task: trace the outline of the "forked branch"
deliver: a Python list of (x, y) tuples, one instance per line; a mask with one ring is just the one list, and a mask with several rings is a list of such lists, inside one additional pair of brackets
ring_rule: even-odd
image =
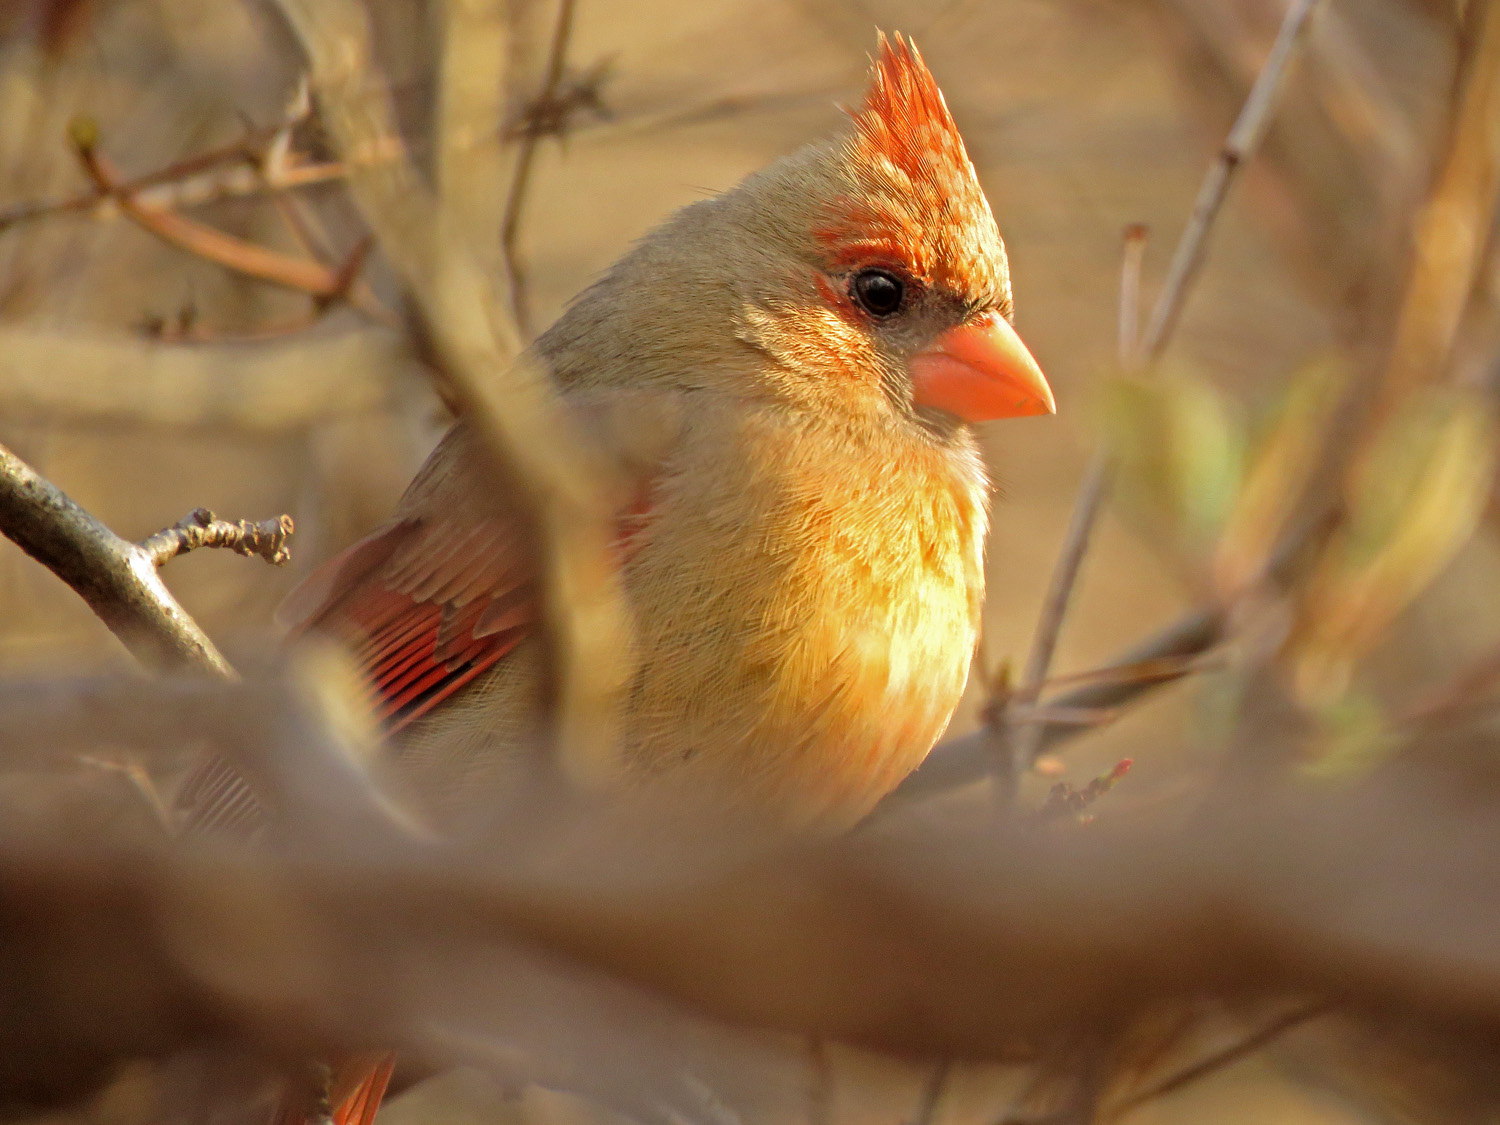
[(228, 524), (200, 508), (180, 523), (137, 544), (120, 537), (10, 451), (0, 445), (0, 531), (75, 590), (139, 661), (159, 669), (197, 668), (225, 678), (235, 678), (234, 670), (199, 626), (175, 600), (156, 572), (167, 560), (198, 546), (225, 546), (243, 553), (257, 553), (273, 562), (286, 562), (285, 540), (293, 528), (288, 515), (262, 524)]

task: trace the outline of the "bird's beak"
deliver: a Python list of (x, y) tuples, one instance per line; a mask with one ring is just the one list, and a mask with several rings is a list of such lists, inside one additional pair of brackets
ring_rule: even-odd
[(916, 405), (946, 410), (969, 423), (1025, 416), (1056, 413), (1053, 395), (1040, 367), (1011, 325), (996, 312), (946, 331), (909, 363)]

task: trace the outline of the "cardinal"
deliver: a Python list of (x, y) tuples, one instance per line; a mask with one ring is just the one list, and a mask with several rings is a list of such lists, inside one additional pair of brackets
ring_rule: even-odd
[[(636, 629), (637, 663), (622, 709), (625, 784), (669, 788), (797, 828), (840, 829), (855, 822), (922, 760), (948, 724), (963, 691), (980, 624), (990, 486), (971, 425), (1055, 411), (1041, 370), (1013, 328), (1011, 283), (1002, 238), (944, 98), (914, 45), (882, 36), (865, 96), (835, 136), (777, 161), (723, 194), (679, 210), (583, 292), (533, 347), (587, 430), (630, 480), (619, 505), (617, 559)], [(497, 496), (473, 435), (460, 419), (432, 453), (388, 524), (315, 571), (283, 608), (294, 629), (328, 635), (347, 645), (373, 692), (397, 763), (436, 815), (485, 790), (522, 749), (546, 744), (546, 682), (536, 568), (523, 521)], [(370, 1120), (384, 1081), (378, 1066), (335, 1116), (340, 1123)]]

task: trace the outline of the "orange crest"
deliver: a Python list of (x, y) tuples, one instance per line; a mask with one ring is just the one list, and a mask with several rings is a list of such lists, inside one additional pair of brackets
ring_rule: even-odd
[(954, 289), (1004, 299), (1008, 293), (1003, 247), (971, 161), (939, 87), (913, 44), (899, 35), (890, 40), (882, 33), (864, 103), (851, 113), (853, 132), (845, 152), (865, 189), (840, 201), (832, 222), (818, 232), (838, 262), (849, 263), (870, 256), (898, 257), (919, 277)]

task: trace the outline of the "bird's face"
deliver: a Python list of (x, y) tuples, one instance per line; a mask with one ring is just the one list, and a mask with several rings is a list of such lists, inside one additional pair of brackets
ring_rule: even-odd
[(942, 95), (914, 48), (900, 39), (882, 42), (865, 102), (851, 117), (851, 129), (839, 142), (801, 153), (745, 185), (781, 223), (780, 261), (767, 272), (775, 283), (760, 287), (745, 318), (745, 336), (797, 377), (784, 381), (786, 392), (812, 399), (872, 405), (948, 424), (1053, 412), (1053, 398), (1041, 370), (1010, 324), (1011, 294), (1004, 245)]

